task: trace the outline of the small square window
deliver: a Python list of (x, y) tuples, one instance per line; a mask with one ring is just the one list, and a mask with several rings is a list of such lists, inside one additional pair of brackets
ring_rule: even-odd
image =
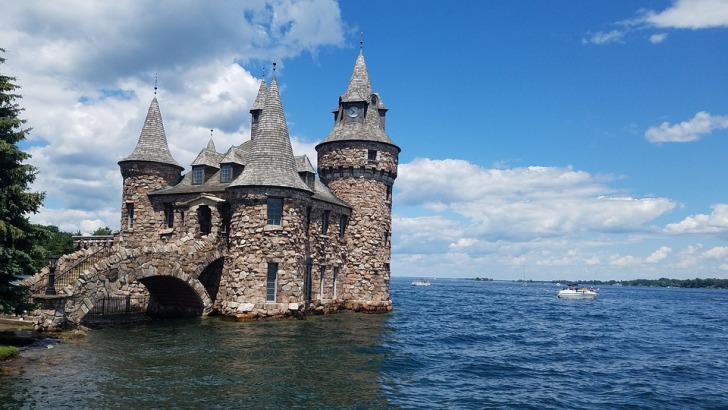
[(375, 150), (368, 150), (368, 161), (376, 161), (377, 159), (377, 151)]

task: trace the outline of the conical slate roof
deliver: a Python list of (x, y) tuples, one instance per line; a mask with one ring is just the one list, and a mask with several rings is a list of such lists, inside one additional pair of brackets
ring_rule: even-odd
[(363, 112), (364, 117), (363, 121), (344, 121), (338, 118), (331, 132), (321, 144), (338, 141), (374, 141), (396, 146), (386, 133), (378, 110), (387, 110), (378, 94), (374, 93), (369, 77), (362, 50), (358, 56), (346, 91), (340, 98), (340, 105), (336, 110), (343, 110), (343, 103), (356, 102), (362, 103), (367, 107)]
[(262, 79), (257, 96), (252, 107), (250, 111), (258, 110), (262, 110), (264, 108), (265, 100), (266, 95), (268, 90), (267, 91), (266, 83), (265, 79)]
[(154, 162), (172, 165), (182, 168), (174, 159), (171, 154), (168, 146), (158, 102), (155, 96), (151, 103), (137, 144), (132, 154), (119, 162), (134, 161), (141, 161)]
[(360, 50), (346, 91), (341, 97), (342, 102), (363, 101), (367, 101), (373, 92), (362, 50)]
[(286, 122), (281, 102), (276, 78), (274, 76), (269, 87), (259, 125), (258, 134), (252, 142), (252, 146), (247, 157), (247, 165), (238, 178), (230, 184), (230, 187), (249, 186), (270, 186), (299, 189), (308, 192), (312, 192), (299, 176), (297, 172)]

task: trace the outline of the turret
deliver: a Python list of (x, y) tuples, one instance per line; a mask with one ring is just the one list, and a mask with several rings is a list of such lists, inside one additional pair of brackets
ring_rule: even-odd
[(391, 243), (391, 199), (393, 183), (397, 176), (398, 156), (400, 149), (386, 134), (384, 120), (387, 110), (379, 95), (373, 91), (362, 51), (359, 52), (348, 86), (344, 94), (340, 96), (338, 105), (334, 112), (334, 127), (325, 140), (316, 147), (318, 155), (318, 172), (321, 179), (334, 194), (352, 207), (352, 214), (347, 232), (348, 260), (352, 262), (346, 268), (343, 298), (355, 305), (372, 306), (378, 310), (391, 308), (389, 294)]
[(241, 312), (241, 299), (260, 308), (287, 309), (289, 304), (301, 302), (301, 292), (304, 267), (302, 257), (306, 251), (304, 224), (305, 211), (313, 191), (302, 179), (298, 171), (293, 153), (274, 71), (257, 127), (242, 173), (226, 188), (231, 208), (231, 232), (235, 232), (229, 243), (229, 256), (225, 261), (221, 285), (227, 291), (221, 302), (222, 314), (233, 315)]
[(155, 95), (151, 103), (137, 144), (132, 154), (118, 163), (123, 179), (121, 222), (120, 226), (123, 239), (137, 245), (143, 238), (158, 239), (150, 233), (159, 230), (159, 224), (155, 216), (155, 212), (147, 195), (148, 193), (174, 184), (180, 180), (183, 167), (178, 164), (171, 155), (167, 142), (158, 102)]

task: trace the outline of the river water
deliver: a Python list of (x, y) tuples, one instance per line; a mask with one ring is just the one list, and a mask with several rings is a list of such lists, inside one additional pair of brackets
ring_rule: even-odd
[(556, 299), (557, 286), (541, 284), (525, 286), (510, 282), (480, 282), (464, 280), (435, 280), (430, 287), (413, 287), (405, 277), (392, 279), (392, 297), (396, 311), (388, 315), (339, 314), (294, 321), (240, 323), (211, 318), (146, 322), (129, 328), (93, 330), (85, 337), (46, 348), (25, 350), (23, 373), (0, 377), (0, 409), (74, 408), (85, 409), (219, 408), (322, 409), (367, 409), (390, 408), (413, 409), (556, 408), (560, 409), (607, 408), (643, 409), (728, 408), (728, 290), (603, 287), (598, 300), (570, 301)]

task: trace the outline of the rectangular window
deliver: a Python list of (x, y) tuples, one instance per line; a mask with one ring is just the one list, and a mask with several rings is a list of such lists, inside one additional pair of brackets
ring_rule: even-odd
[(323, 214), (322, 219), (322, 234), (324, 234), (324, 235), (328, 233), (328, 229), (329, 221), (330, 211), (326, 210)]
[(338, 267), (334, 267), (333, 270), (333, 277), (332, 281), (333, 287), (333, 298), (335, 299), (337, 296), (337, 281), (338, 271)]
[(283, 198), (268, 197), (267, 202), (267, 225), (281, 225), (282, 220), (283, 204)]
[(389, 230), (385, 230), (383, 240), (384, 238), (384, 243), (385, 247), (387, 245), (390, 233)]
[(268, 264), (266, 286), (266, 302), (276, 302), (277, 279), (278, 263), (269, 262)]
[(339, 232), (339, 236), (342, 237), (344, 236), (345, 232), (348, 222), (348, 216), (346, 215), (341, 215), (340, 219)]
[(375, 150), (368, 150), (368, 161), (376, 161), (377, 159), (377, 151)]
[(132, 203), (128, 203), (126, 204), (127, 216), (127, 227), (128, 229), (132, 229), (134, 224), (134, 204)]
[(204, 168), (201, 166), (194, 166), (192, 170), (193, 175), (192, 176), (192, 184), (196, 184), (195, 185), (204, 183), (203, 182), (204, 172)]
[(306, 263), (305, 267), (304, 290), (304, 299), (307, 303), (311, 301), (312, 285), (311, 280), (312, 282), (312, 263), (310, 259)]
[(325, 268), (326, 267), (322, 266), (320, 268), (320, 288), (319, 299), (323, 299), (324, 297), (324, 284)]
[(164, 210), (165, 224), (167, 228), (172, 228), (174, 223), (174, 216), (173, 207), (171, 203), (168, 203), (164, 204)]
[(221, 166), (220, 181), (222, 183), (228, 183), (232, 181), (232, 172), (233, 174), (232, 164), (225, 164)]
[(389, 201), (391, 200), (392, 192), (392, 186), (388, 185), (387, 187), (386, 196), (386, 200)]

